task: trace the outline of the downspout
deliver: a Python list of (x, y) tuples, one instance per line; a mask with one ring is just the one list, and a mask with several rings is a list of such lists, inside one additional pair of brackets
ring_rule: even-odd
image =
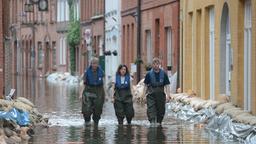
[(179, 87), (180, 89), (181, 87), (181, 91), (183, 91), (182, 89), (183, 89), (182, 85), (183, 77), (182, 73), (183, 59), (183, 49), (182, 51), (183, 45), (183, 19), (181, 13), (182, 15), (182, 9), (180, 9), (180, 6), (182, 2), (182, 0), (177, 1), (178, 3), (178, 15), (177, 19), (179, 24), (178, 25), (178, 42), (180, 43), (178, 47), (177, 54), (178, 52), (178, 57), (179, 57), (177, 61), (178, 65), (177, 66), (177, 84), (176, 91)]
[(141, 58), (141, 43), (140, 45), (141, 39), (141, 0), (136, 1), (138, 2), (137, 11), (137, 60), (140, 60), (137, 63), (137, 82), (139, 82), (141, 78), (141, 60), (140, 62)]

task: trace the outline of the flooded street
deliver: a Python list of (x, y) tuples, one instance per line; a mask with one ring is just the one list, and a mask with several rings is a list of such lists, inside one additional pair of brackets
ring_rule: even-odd
[(162, 127), (150, 127), (146, 114), (146, 107), (134, 103), (135, 113), (135, 117), (132, 122), (131, 126), (126, 125), (126, 121), (123, 126), (118, 126), (114, 111), (113, 104), (109, 101), (105, 101), (102, 117), (97, 128), (92, 124), (89, 126), (84, 126), (84, 121), (81, 114), (81, 104), (78, 98), (80, 93), (78, 86), (67, 86), (64, 84), (58, 84), (58, 85), (49, 83), (44, 79), (40, 79), (38, 78), (34, 79), (21, 77), (17, 77), (17, 96), (24, 96), (33, 102), (37, 107), (40, 112), (49, 117), (50, 128), (45, 128), (37, 127), (35, 130), (35, 135), (28, 142), (35, 144), (47, 143), (49, 144), (58, 143), (62, 144), (65, 143), (105, 143), (109, 144), (118, 143), (189, 143), (213, 143), (211, 144), (220, 143), (228, 143), (219, 137), (209, 133), (202, 127), (196, 125), (183, 122), (182, 121), (173, 119), (166, 114)]

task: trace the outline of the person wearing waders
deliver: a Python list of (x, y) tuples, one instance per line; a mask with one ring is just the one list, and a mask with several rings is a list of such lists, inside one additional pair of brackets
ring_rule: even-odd
[(92, 58), (90, 65), (86, 70), (83, 77), (84, 82), (84, 86), (85, 86), (82, 94), (80, 97), (81, 100), (82, 98), (82, 112), (84, 119), (86, 125), (88, 125), (90, 123), (91, 119), (91, 114), (95, 125), (98, 125), (98, 123), (101, 117), (104, 101), (105, 96), (103, 84), (104, 73), (102, 69), (100, 67), (98, 58)]
[(114, 95), (113, 98), (115, 113), (118, 120), (118, 124), (121, 125), (123, 124), (123, 121), (125, 117), (129, 126), (131, 123), (131, 121), (134, 116), (134, 111), (132, 97), (132, 93), (131, 89), (132, 87), (132, 83), (131, 81), (132, 79), (129, 73), (128, 69), (126, 65), (120, 65), (117, 70), (115, 78), (113, 80)]
[(167, 74), (160, 68), (160, 59), (156, 58), (154, 58), (152, 64), (152, 68), (146, 75), (144, 81), (145, 86), (144, 88), (144, 92), (142, 92), (146, 95), (147, 107), (147, 113), (148, 119), (152, 125), (156, 124), (157, 125), (161, 125), (163, 119), (165, 114), (165, 105), (166, 101), (169, 101), (170, 89), (169, 83), (170, 84)]

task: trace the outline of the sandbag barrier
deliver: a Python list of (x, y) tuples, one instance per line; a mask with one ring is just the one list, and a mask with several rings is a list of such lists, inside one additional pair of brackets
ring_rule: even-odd
[(60, 82), (70, 85), (80, 84), (80, 80), (78, 76), (73, 76), (69, 73), (65, 72), (67, 73), (53, 73), (47, 76), (47, 81), (51, 83), (58, 83)]
[(48, 118), (39, 113), (37, 109), (34, 104), (27, 99), (23, 97), (18, 97), (17, 99), (13, 100), (8, 100), (0, 99), (0, 143), (26, 143), (34, 133), (33, 128), (34, 130), (35, 126), (48, 127)]
[(221, 134), (224, 137), (228, 139), (234, 139), (244, 143), (255, 144), (256, 142), (256, 117), (247, 112), (243, 111), (242, 109), (235, 106), (231, 103), (222, 103), (217, 101), (207, 100), (200, 99), (194, 96), (189, 95), (185, 93), (178, 94), (173, 94), (172, 99), (167, 105), (167, 115), (172, 116), (178, 119), (197, 124), (205, 124), (205, 129), (215, 133)]

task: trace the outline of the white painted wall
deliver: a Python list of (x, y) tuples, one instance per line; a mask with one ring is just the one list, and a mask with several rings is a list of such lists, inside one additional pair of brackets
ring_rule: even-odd
[(115, 75), (117, 68), (121, 61), (121, 1), (119, 0), (105, 0), (105, 16), (106, 20), (105, 25), (105, 50), (108, 51), (110, 50), (112, 52), (115, 50), (118, 52), (117, 56), (115, 56), (112, 54), (110, 56), (106, 56), (105, 59), (105, 69), (106, 81), (108, 84), (114, 75)]

